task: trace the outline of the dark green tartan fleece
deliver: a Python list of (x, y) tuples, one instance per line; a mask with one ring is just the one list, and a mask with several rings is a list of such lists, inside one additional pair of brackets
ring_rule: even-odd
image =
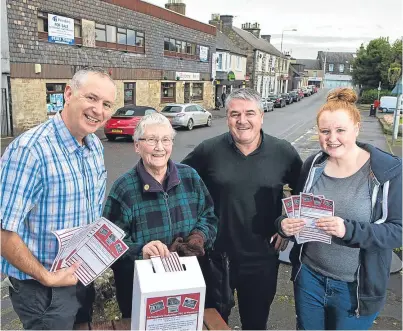
[(186, 238), (192, 232), (200, 232), (205, 238), (205, 248), (210, 248), (215, 240), (218, 220), (214, 213), (213, 201), (203, 181), (194, 169), (186, 165), (174, 163), (169, 159), (167, 175), (164, 185), (165, 189), (149, 174), (145, 170), (141, 159), (136, 166), (122, 176), (113, 184), (105, 205), (103, 216), (124, 230), (126, 234), (124, 241), (129, 247), (125, 257), (134, 260), (142, 258), (142, 249), (144, 245), (153, 240), (159, 240), (169, 246), (178, 237)]

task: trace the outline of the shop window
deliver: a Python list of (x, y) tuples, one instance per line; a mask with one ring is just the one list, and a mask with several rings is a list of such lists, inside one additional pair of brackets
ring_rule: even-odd
[(176, 83), (161, 83), (161, 102), (164, 103), (171, 102), (175, 102), (176, 100)]
[(127, 82), (129, 83), (124, 83), (124, 104), (127, 105), (131, 104), (135, 105), (136, 103), (136, 84), (132, 82)]
[(64, 106), (64, 89), (65, 91), (66, 84), (60, 83), (47, 83), (46, 86), (46, 95), (47, 113), (49, 114), (53, 114), (57, 112), (62, 110)]
[(203, 92), (204, 84), (202, 83), (193, 83), (192, 94), (193, 94), (192, 97), (193, 100), (203, 100)]

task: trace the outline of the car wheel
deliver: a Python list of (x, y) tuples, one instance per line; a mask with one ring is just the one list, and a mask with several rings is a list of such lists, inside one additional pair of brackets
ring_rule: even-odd
[(189, 131), (193, 129), (194, 124), (192, 119), (189, 119), (187, 126), (187, 128)]
[(106, 135), (106, 137), (108, 140), (109, 141), (115, 141), (116, 137), (117, 136), (110, 135)]
[(208, 126), (206, 127), (211, 127), (212, 125), (212, 118), (210, 117), (208, 117), (206, 125)]

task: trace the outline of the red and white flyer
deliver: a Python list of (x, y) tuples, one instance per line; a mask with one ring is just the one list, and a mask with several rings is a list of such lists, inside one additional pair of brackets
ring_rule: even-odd
[(282, 199), (282, 204), (283, 202), (284, 209), (288, 218), (293, 218), (294, 216), (294, 212), (293, 208), (292, 199), (293, 198), (290, 197)]
[(191, 293), (189, 294), (176, 295), (148, 298), (146, 300), (146, 317), (145, 330), (176, 330), (180, 331), (191, 330), (197, 330), (199, 315), (200, 293)]
[(291, 197), (293, 206), (294, 214), (294, 218), (299, 218), (300, 216), (300, 196), (298, 195), (292, 195)]
[(300, 193), (300, 208), (299, 217), (306, 222), (305, 226), (295, 237), (298, 244), (301, 244), (306, 242), (315, 241), (331, 244), (331, 235), (326, 234), (323, 230), (318, 229), (315, 224), (317, 220), (323, 217), (329, 217), (334, 215), (334, 201), (326, 199), (310, 194), (304, 193)]
[(51, 271), (55, 271), (72, 265), (76, 262), (80, 262), (80, 266), (76, 271), (76, 276), (84, 285), (88, 285), (99, 276), (112, 264), (128, 250), (128, 246), (123, 241), (125, 234), (121, 229), (107, 219), (102, 217), (95, 222), (86, 226), (56, 231), (53, 232), (57, 238), (59, 243), (59, 252), (56, 257), (52, 266)]

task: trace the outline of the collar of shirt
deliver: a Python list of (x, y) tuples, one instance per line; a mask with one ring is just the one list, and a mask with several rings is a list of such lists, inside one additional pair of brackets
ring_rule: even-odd
[[(240, 155), (244, 155), (239, 149), (237, 146), (235, 141), (231, 133), (229, 131), (227, 134), (228, 142), (235, 150), (236, 152), (242, 154)], [(263, 147), (265, 136), (262, 129), (260, 131), (261, 141), (258, 147), (252, 153), (247, 156), (252, 155), (259, 153), (260, 151)]]
[(143, 184), (143, 192), (164, 192), (164, 187), (166, 188), (166, 192), (172, 188), (180, 183), (180, 181), (177, 168), (175, 164), (172, 160), (168, 159), (168, 166), (163, 185), (162, 185), (149, 174), (146, 170), (143, 163), (143, 159), (140, 159), (136, 166), (137, 171)]
[(90, 152), (95, 150), (95, 145), (94, 138), (92, 134), (87, 135), (84, 139), (84, 145), (80, 145), (75, 137), (74, 137), (66, 126), (61, 116), (61, 112), (57, 112), (53, 119), (56, 131), (60, 138), (64, 147), (69, 153), (73, 153), (77, 150), (82, 151), (84, 156), (87, 156)]

